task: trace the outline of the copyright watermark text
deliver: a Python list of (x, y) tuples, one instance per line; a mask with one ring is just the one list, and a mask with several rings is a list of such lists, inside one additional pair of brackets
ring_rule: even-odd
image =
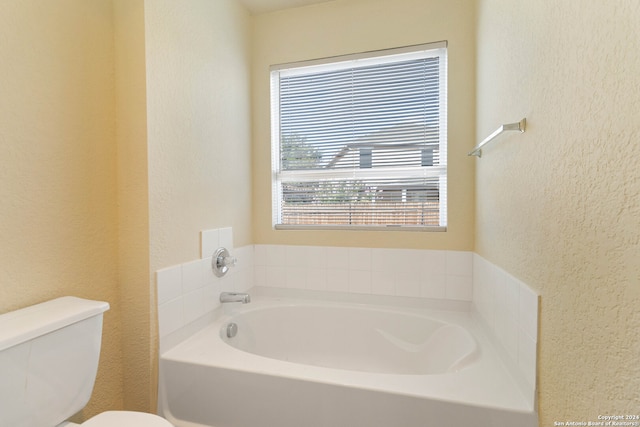
[(598, 415), (597, 419), (593, 420), (580, 420), (554, 421), (554, 427), (563, 426), (561, 427), (570, 426), (604, 426), (602, 427), (612, 426), (640, 427), (640, 414), (608, 414), (606, 415)]

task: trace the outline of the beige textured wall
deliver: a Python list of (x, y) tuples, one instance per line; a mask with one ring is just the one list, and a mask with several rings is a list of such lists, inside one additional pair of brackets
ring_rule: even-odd
[(116, 130), (118, 153), (117, 161), (118, 217), (118, 269), (119, 275), (122, 335), (123, 373), (123, 397), (125, 409), (148, 411), (154, 407), (156, 390), (155, 373), (156, 334), (154, 287), (150, 291), (149, 241), (147, 138), (144, 0), (114, 0), (114, 24), (116, 89), (115, 95), (117, 118)]
[[(151, 305), (143, 308), (151, 313), (151, 365), (143, 374), (149, 387), (150, 409), (155, 410), (157, 386), (157, 349), (155, 271), (161, 268), (200, 258), (200, 230), (232, 226), (236, 245), (241, 246), (251, 242), (251, 207), (249, 57), (249, 14), (236, 0), (193, 0), (177, 2), (170, 0), (145, 0), (146, 117), (147, 129), (149, 259)], [(132, 389), (137, 393), (146, 393), (148, 389)]]
[(105, 409), (122, 407), (121, 310), (118, 302), (115, 114), (114, 101), (114, 53), (111, 0), (68, 0), (62, 1), (8, 0), (2, 2), (0, 20), (0, 313), (65, 295), (108, 301), (112, 309), (105, 314), (102, 356), (96, 385), (92, 400), (77, 420)]
[[(253, 84), (253, 214), (254, 242), (262, 244), (284, 244), (424, 248), (469, 250), (473, 248), (474, 206), (473, 181), (474, 165), (466, 159), (465, 154), (474, 138), (475, 108), (475, 2), (471, 0), (337, 0), (332, 2), (254, 16), (252, 80)], [(271, 224), (271, 180), (269, 65), (438, 41), (447, 39), (449, 43), (448, 164), (448, 231), (444, 233), (407, 232), (323, 231), (274, 231)]]
[(151, 271), (199, 258), (199, 230), (232, 226), (237, 247), (251, 242), (251, 187), (249, 49), (250, 38), (249, 13), (235, 0), (193, 0), (177, 2), (170, 0), (146, 0), (146, 33), (149, 164), (149, 194)]
[(4, 3), (0, 23), (0, 149), (0, 313), (67, 294), (108, 301), (112, 307), (105, 317), (102, 360), (92, 401), (74, 420), (79, 421), (107, 409), (155, 410), (157, 345), (154, 270), (199, 257), (199, 230), (232, 225), (238, 246), (251, 243), (249, 65), (249, 13), (235, 0), (173, 2), (154, 0), (68, 0), (57, 2), (13, 0)]
[(640, 407), (640, 171), (640, 35), (640, 6), (636, 0), (621, 0), (613, 3), (543, 0), (480, 0), (478, 28), (478, 139), (494, 130), (499, 124), (528, 117), (527, 133), (505, 137), (484, 152), (482, 159), (477, 160), (477, 252), (537, 289), (541, 294), (538, 378), (541, 426), (551, 426), (556, 421), (596, 421), (598, 415), (637, 414)]

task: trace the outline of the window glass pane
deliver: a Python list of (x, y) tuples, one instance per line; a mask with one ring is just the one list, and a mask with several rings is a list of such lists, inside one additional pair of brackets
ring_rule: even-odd
[[(280, 79), (280, 111), (281, 165), (283, 170), (322, 168), (393, 166), (405, 166), (409, 157), (415, 162), (421, 162), (422, 148), (426, 147), (431, 159), (438, 163), (438, 150), (432, 147), (438, 145), (440, 92), (439, 87), (439, 56), (416, 60), (304, 75), (298, 74)], [(376, 162), (363, 162), (362, 156), (371, 156), (373, 150)]]
[(288, 225), (390, 226), (403, 225), (430, 227), (446, 225), (446, 48), (431, 49), (421, 48), (404, 56), (392, 51), (367, 60), (342, 58), (334, 64), (327, 62), (319, 66), (278, 67), (272, 74), (272, 121), (274, 129), (274, 223)]

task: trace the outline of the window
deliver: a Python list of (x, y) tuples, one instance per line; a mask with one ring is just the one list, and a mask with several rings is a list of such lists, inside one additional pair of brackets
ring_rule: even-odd
[(447, 70), (446, 42), (271, 67), (272, 117), (273, 221), (275, 228), (402, 228), (432, 230), (446, 229), (447, 184), (446, 169), (447, 136), (446, 83)]

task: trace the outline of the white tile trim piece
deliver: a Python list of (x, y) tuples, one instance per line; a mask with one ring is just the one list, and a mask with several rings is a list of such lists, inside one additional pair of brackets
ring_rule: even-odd
[(539, 296), (527, 285), (478, 255), (474, 253), (473, 266), (473, 309), (492, 337), (498, 343), (498, 348), (504, 351), (503, 358), (516, 372), (516, 378), (520, 379), (524, 393), (533, 400), (535, 396), (536, 380), (538, 303)]
[(233, 231), (231, 227), (228, 227), (219, 229), (219, 243), (220, 247), (224, 247), (229, 250), (231, 254), (233, 254), (234, 248)]
[(182, 272), (180, 266), (175, 266), (159, 270), (156, 272), (157, 291), (157, 304), (159, 305), (176, 298), (182, 295)]
[(212, 257), (216, 249), (220, 247), (220, 234), (219, 229), (213, 229), (209, 230), (201, 230), (201, 258)]

